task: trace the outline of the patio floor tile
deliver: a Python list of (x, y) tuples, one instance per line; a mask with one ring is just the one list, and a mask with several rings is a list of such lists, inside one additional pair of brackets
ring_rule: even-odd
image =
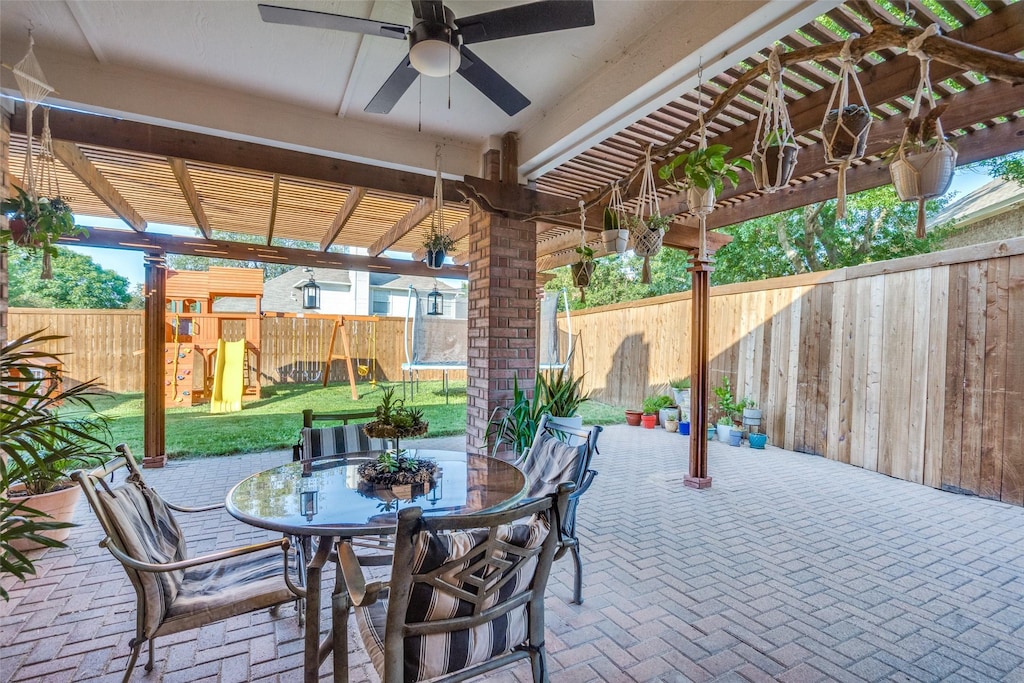
[[(819, 458), (774, 448), (758, 451), (709, 443), (712, 488), (696, 492), (681, 485), (688, 458), (688, 438), (662, 431), (616, 426), (605, 429), (594, 465), (600, 474), (579, 508), (579, 525), (585, 565), (584, 605), (571, 605), (572, 563), (567, 559), (554, 566), (547, 600), (549, 667), (554, 682), (898, 680), (1024, 681), (1024, 609), (1020, 601), (1024, 579), (1024, 508), (939, 491)], [(39, 575), (22, 585), (3, 578), (13, 600), (0, 606), (0, 681), (120, 681), (134, 627), (134, 591), (115, 561), (98, 546), (100, 530), (82, 502), (69, 549), (37, 551)], [(289, 683), (301, 680), (302, 635), (290, 606), (275, 617), (263, 611), (157, 640), (155, 671), (146, 676), (141, 663), (132, 680), (148, 682), (196, 681)], [(165, 468), (144, 473), (167, 499), (187, 505), (218, 500), (245, 475), (289, 461), (288, 451), (172, 462)], [(269, 539), (272, 534), (237, 523), (222, 511), (180, 516), (193, 554)], [(352, 683), (376, 681), (376, 675), (354, 634), (349, 645)], [(530, 680), (529, 666), (523, 662), (486, 678), (496, 683)], [(441, 439), (439, 447), (463, 448), (462, 438)]]

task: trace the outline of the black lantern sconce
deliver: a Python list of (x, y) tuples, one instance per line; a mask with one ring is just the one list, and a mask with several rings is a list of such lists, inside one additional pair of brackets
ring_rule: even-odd
[(432, 292), (428, 294), (428, 308), (427, 313), (428, 315), (437, 316), (443, 315), (443, 295), (438, 291), (436, 283)]
[(311, 522), (318, 513), (318, 490), (305, 490), (300, 492), (300, 513), (304, 515), (307, 521)]
[(313, 275), (313, 270), (310, 268), (305, 268), (305, 272), (309, 273), (309, 280), (302, 288), (302, 295), (303, 309), (310, 310), (320, 309), (320, 286), (316, 284)]

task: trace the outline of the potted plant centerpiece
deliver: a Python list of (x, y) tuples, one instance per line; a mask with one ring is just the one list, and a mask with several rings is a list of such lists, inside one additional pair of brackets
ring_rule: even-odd
[(10, 227), (0, 232), (0, 244), (11, 242), (31, 250), (41, 250), (43, 255), (41, 279), (52, 279), (51, 257), (57, 254), (56, 242), (63, 236), (87, 235), (88, 231), (84, 228), (75, 225), (72, 211), (65, 198), (59, 197), (35, 199), (21, 187), (15, 187), (16, 195), (0, 202), (0, 213), (7, 215)]
[(366, 435), (372, 438), (387, 439), (392, 441), (394, 453), (400, 452), (399, 439), (422, 435), (426, 433), (428, 428), (428, 423), (423, 420), (423, 412), (417, 409), (406, 407), (403, 400), (394, 398), (395, 386), (384, 387), (380, 404), (375, 409), (375, 419), (365, 425), (363, 430)]
[[(708, 213), (713, 210), (717, 196), (721, 194), (726, 178), (735, 188), (739, 181), (738, 170), (743, 169), (752, 172), (753, 168), (749, 160), (742, 158), (726, 161), (725, 156), (732, 150), (728, 145), (714, 144), (702, 149), (700, 147), (677, 156), (660, 168), (659, 175), (663, 180), (670, 180), (676, 187), (687, 190), (687, 199), (691, 213)], [(684, 178), (678, 180), (675, 169), (681, 169)]]
[(70, 533), (72, 515), (81, 490), (69, 478), (71, 471), (99, 464), (109, 451), (107, 419), (95, 413), (91, 399), (100, 393), (95, 379), (65, 389), (59, 357), (41, 350), (39, 346), (64, 338), (35, 332), (9, 342), (3, 347), (0, 374), (3, 391), (0, 395), (0, 453), (3, 457), (0, 471), (0, 533), (0, 571), (22, 579), (35, 573), (33, 563), (22, 551), (39, 547), (65, 547), (64, 541)]
[(427, 238), (422, 245), (426, 250), (426, 265), (430, 268), (435, 269), (439, 269), (443, 266), (446, 256), (454, 246), (455, 242), (444, 228), (432, 226)]
[(605, 208), (603, 218), (603, 227), (602, 238), (604, 246), (607, 252), (624, 253), (627, 249), (629, 235), (629, 231), (627, 228), (620, 226), (618, 215), (610, 208)]

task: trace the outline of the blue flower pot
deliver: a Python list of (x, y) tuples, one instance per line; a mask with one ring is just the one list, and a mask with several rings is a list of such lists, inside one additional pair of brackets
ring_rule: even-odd
[(729, 446), (739, 446), (741, 442), (742, 436), (742, 432), (737, 430), (731, 430), (729, 436)]
[(749, 442), (751, 448), (760, 449), (764, 449), (767, 442), (767, 437), (765, 434), (755, 433), (751, 433), (748, 438)]
[(690, 435), (690, 422), (680, 422), (678, 426), (678, 430), (679, 434), (684, 435)]
[(707, 429), (708, 437), (708, 441), (713, 440), (718, 430), (714, 427), (710, 427)]

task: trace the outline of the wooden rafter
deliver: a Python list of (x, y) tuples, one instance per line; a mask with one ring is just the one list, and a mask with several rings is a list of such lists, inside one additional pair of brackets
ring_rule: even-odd
[(433, 198), (421, 200), (383, 235), (368, 248), (368, 255), (373, 256), (378, 256), (401, 239), (429, 216), (434, 209), (435, 204)]
[(224, 240), (183, 237), (153, 233), (137, 233), (121, 230), (91, 228), (88, 236), (62, 237), (60, 243), (66, 245), (78, 245), (144, 251), (150, 253), (168, 253), (228, 259), (359, 271), (465, 279), (467, 275), (467, 269), (445, 266), (440, 270), (429, 269), (426, 264), (411, 261), (363, 256), (332, 252), (322, 252)]
[(145, 232), (147, 225), (146, 221), (140, 215), (82, 152), (78, 145), (54, 139), (53, 144), (54, 155), (92, 192), (117, 215), (137, 232)]
[(211, 230), (208, 219), (203, 208), (185, 161), (177, 158), (170, 158), (168, 161), (180, 189), (201, 233), (208, 239), (211, 235)]
[(272, 243), (276, 221), (278, 208), (280, 189), (280, 174), (274, 174), (270, 213), (268, 224), (267, 238), (266, 243), (269, 247)]
[(360, 187), (353, 187), (346, 198), (338, 213), (335, 217), (320, 243), (320, 250), (325, 252), (337, 238), (365, 195), (367, 189)]
[[(468, 236), (470, 227), (472, 214), (462, 219), (449, 230), (447, 234), (454, 242), (458, 242)], [(427, 250), (422, 247), (413, 252), (411, 258), (415, 261), (421, 261), (427, 257)]]

